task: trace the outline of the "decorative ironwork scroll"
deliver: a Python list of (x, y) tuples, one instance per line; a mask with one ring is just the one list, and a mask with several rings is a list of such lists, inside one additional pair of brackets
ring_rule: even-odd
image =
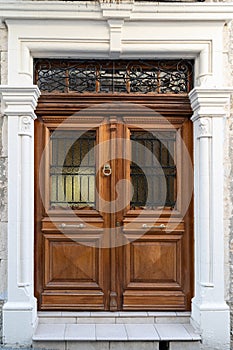
[(153, 93), (161, 94), (172, 93), (176, 94), (187, 93), (192, 89), (193, 71), (193, 60), (168, 60), (164, 61), (152, 60), (88, 60), (36, 59), (34, 63), (35, 67), (35, 82), (42, 92), (53, 93), (51, 92), (68, 93), (138, 93), (142, 94)]

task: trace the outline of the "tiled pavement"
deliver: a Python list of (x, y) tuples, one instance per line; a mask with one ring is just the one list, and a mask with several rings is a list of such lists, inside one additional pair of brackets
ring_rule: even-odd
[[(164, 341), (170, 342), (169, 350), (194, 350), (199, 349), (200, 336), (193, 328), (190, 323), (190, 312), (92, 312), (38, 312), (39, 323), (33, 337), (34, 343), (34, 350), (38, 348), (42, 349), (51, 348), (69, 350), (84, 350), (88, 349), (97, 350), (103, 350), (107, 349), (116, 350), (120, 349), (127, 350), (138, 350), (155, 350), (160, 349), (159, 342)], [(0, 350), (16, 350), (16, 348), (4, 348), (3, 346)], [(24, 350), (29, 350), (32, 348), (24, 348)], [(50, 347), (52, 343), (54, 347)]]
[(33, 338), (34, 341), (109, 341), (137, 341), (141, 340), (146, 341), (161, 341), (159, 340), (167, 341), (169, 340), (196, 341), (200, 340), (200, 336), (196, 333), (194, 331), (190, 324), (39, 324)]

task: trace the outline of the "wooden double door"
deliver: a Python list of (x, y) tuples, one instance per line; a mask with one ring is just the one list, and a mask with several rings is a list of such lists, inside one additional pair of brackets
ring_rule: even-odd
[(40, 310), (189, 310), (192, 295), (193, 271), (192, 206), (192, 169), (191, 165), (192, 143), (192, 127), (189, 118), (181, 114), (165, 118), (137, 113), (124, 114), (110, 113), (90, 115), (79, 114), (70, 118), (64, 108), (64, 102), (57, 97), (55, 107), (50, 108), (49, 101), (42, 97), (37, 111), (38, 117), (35, 126), (35, 275), (35, 288)]

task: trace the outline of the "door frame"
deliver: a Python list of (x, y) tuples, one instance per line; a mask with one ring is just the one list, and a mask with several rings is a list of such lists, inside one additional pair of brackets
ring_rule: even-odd
[[(142, 95), (134, 94), (120, 95), (102, 94), (98, 95), (98, 102), (96, 102), (96, 94), (69, 94), (45, 94), (40, 97), (36, 111), (38, 119), (36, 131), (36, 137), (40, 140), (44, 139), (43, 133), (48, 134), (47, 128), (54, 129), (59, 125), (66, 129), (75, 128), (86, 129), (87, 125), (91, 128), (95, 128), (107, 118), (109, 122), (107, 126), (111, 144), (111, 152), (117, 152), (114, 137), (118, 137), (117, 130), (117, 117), (131, 129), (142, 127), (149, 129), (160, 126), (165, 130), (172, 127), (176, 129), (183, 128), (190, 119), (192, 112), (189, 99), (187, 94)], [(184, 221), (175, 228), (175, 237), (165, 235), (174, 243), (178, 244), (177, 249), (181, 249), (180, 257), (182, 264), (181, 271), (177, 268), (182, 277), (182, 292), (177, 286), (173, 286), (173, 295), (164, 289), (171, 304), (166, 306), (162, 303), (161, 292), (153, 296), (147, 291), (148, 306), (138, 305), (137, 310), (157, 310), (161, 309), (176, 310), (190, 310), (193, 293), (194, 276), (193, 202), (192, 195), (185, 213), (179, 214), (180, 207), (173, 215), (169, 225), (174, 225), (175, 221), (179, 220), (179, 215), (184, 215)], [(40, 146), (35, 148), (35, 219), (35, 289), (38, 302), (43, 305), (44, 309), (59, 309), (59, 306), (53, 305), (48, 301), (57, 296), (50, 294), (49, 287), (43, 287), (45, 283), (42, 270), (36, 267), (43, 265), (45, 257), (42, 251), (41, 220), (40, 216), (43, 210), (43, 204), (40, 200), (38, 170), (44, 145), (38, 141), (34, 144)], [(109, 308), (113, 311), (120, 307), (123, 290), (121, 286), (117, 284), (117, 266), (121, 266), (121, 262), (125, 254), (129, 254), (128, 249), (113, 247), (109, 256), (111, 260), (109, 273), (111, 277), (109, 296), (109, 304), (103, 303), (105, 309)], [(132, 219), (138, 230), (144, 221), (149, 222), (153, 220), (147, 212), (137, 218), (138, 213), (129, 211), (124, 220), (124, 235), (130, 240), (132, 236), (132, 231), (126, 227), (131, 225)], [(46, 232), (56, 232), (55, 226), (49, 221), (59, 222), (60, 218), (58, 214), (48, 211), (48, 218), (44, 218), (42, 224), (42, 231), (47, 240)], [(136, 309), (133, 305), (136, 299), (134, 293), (137, 283), (124, 292), (124, 310)], [(192, 151), (192, 124), (187, 125), (181, 136), (189, 152)], [(126, 281), (129, 277), (129, 268), (126, 277), (122, 266), (119, 271), (121, 279), (127, 285)], [(187, 177), (187, 188), (193, 186), (192, 178), (193, 174)], [(178, 172), (178, 178), (184, 175), (180, 164)], [(114, 213), (111, 220), (115, 223), (118, 219)], [(183, 194), (179, 194), (179, 202), (184, 200)], [(151, 232), (147, 239), (154, 241)], [(163, 213), (161, 220), (170, 214)], [(80, 217), (87, 215), (82, 211)], [(93, 305), (94, 310), (100, 307)], [(152, 306), (153, 298), (156, 306)], [(115, 172), (112, 168), (112, 177)], [(181, 152), (184, 156), (184, 148)], [(187, 171), (193, 171), (193, 167)], [(190, 278), (184, 278), (187, 274)], [(182, 272), (185, 268), (187, 273)], [(192, 163), (192, 152), (190, 157)], [(139, 241), (143, 245), (143, 240)], [(181, 243), (182, 248), (178, 248)]]

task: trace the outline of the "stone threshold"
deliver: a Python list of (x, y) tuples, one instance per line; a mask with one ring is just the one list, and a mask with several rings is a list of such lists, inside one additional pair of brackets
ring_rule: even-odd
[(190, 324), (190, 312), (145, 312), (141, 311), (109, 312), (73, 312), (65, 311), (61, 312), (53, 311), (49, 312), (45, 311), (40, 311), (42, 312), (38, 312), (38, 319), (40, 324), (56, 323), (71, 324), (84, 324), (88, 323), (93, 324), (109, 323), (114, 324), (114, 323), (119, 324), (136, 323), (143, 324), (166, 323)]

